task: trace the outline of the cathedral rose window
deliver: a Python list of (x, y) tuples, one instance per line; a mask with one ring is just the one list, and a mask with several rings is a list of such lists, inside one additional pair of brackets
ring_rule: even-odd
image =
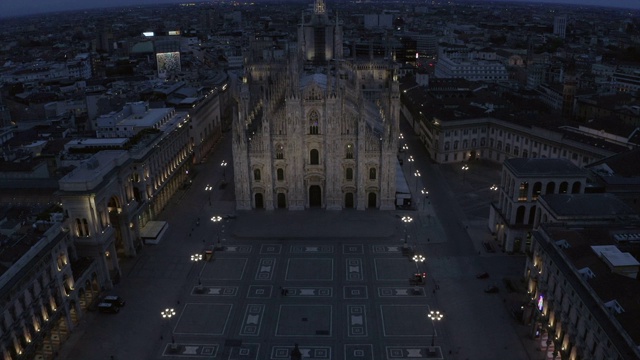
[(319, 134), (319, 125), (318, 123), (319, 119), (319, 115), (317, 111), (313, 110), (309, 113), (310, 133), (310, 134), (315, 135)]

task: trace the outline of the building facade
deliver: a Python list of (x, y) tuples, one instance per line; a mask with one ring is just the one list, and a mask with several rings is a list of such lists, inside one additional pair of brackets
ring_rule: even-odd
[(388, 210), (395, 209), (397, 146), (399, 131), (399, 88), (396, 65), (390, 59), (342, 60), (342, 30), (338, 20), (330, 21), (323, 1), (316, 0), (312, 14), (304, 15), (300, 24), (298, 54), (290, 54), (286, 63), (252, 61), (245, 69), (239, 90), (237, 115), (233, 124), (233, 149), (236, 201), (237, 210), (286, 208), (293, 211), (316, 207), (331, 209), (355, 208), (360, 210), (371, 208)]
[(598, 360), (611, 359), (632, 360), (640, 358), (640, 332), (636, 322), (640, 312), (637, 300), (639, 290), (638, 275), (640, 264), (631, 253), (637, 253), (640, 230), (636, 224), (629, 223), (622, 225), (604, 225), (571, 227), (561, 224), (544, 224), (534, 232), (532, 253), (527, 258), (525, 274), (531, 301), (526, 307), (523, 320), (531, 326), (531, 333), (539, 343), (540, 350), (545, 353), (544, 357), (574, 360)]
[(560, 159), (540, 159), (512, 158), (504, 161), (499, 189), (498, 201), (490, 205), (489, 228), (496, 236), (500, 245), (505, 252), (523, 252), (531, 248), (531, 231), (535, 222), (537, 207), (537, 200), (539, 196), (549, 194), (583, 194), (587, 180), (586, 172), (582, 170), (568, 160)]

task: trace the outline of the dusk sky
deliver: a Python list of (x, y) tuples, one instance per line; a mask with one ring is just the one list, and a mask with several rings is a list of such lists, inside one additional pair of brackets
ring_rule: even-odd
[[(189, 2), (185, 0), (0, 0), (0, 17), (4, 17), (25, 15), (48, 12), (70, 10), (76, 10), (90, 8), (95, 8), (132, 5), (137, 4), (180, 3)], [(548, 3), (567, 3), (585, 5), (602, 5), (606, 4), (613, 7), (618, 7), (636, 9), (640, 9), (640, 0), (538, 0), (535, 2)], [(524, 2), (532, 0), (511, 0), (515, 2)], [(261, 0), (253, 0), (258, 2)]]

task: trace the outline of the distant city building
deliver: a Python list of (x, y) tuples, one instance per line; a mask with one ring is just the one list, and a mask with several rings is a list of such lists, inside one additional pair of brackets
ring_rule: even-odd
[(472, 81), (498, 82), (503, 81), (507, 81), (509, 77), (506, 69), (504, 65), (498, 61), (482, 60), (454, 60), (445, 55), (440, 55), (435, 67), (435, 77), (440, 78), (460, 78)]
[(364, 27), (367, 29), (381, 28), (384, 29), (391, 29), (393, 26), (393, 15), (391, 14), (381, 13), (383, 14), (364, 14)]
[(553, 32), (553, 34), (559, 37), (564, 39), (566, 37), (567, 17), (566, 15), (560, 15), (562, 16), (558, 16), (554, 17)]

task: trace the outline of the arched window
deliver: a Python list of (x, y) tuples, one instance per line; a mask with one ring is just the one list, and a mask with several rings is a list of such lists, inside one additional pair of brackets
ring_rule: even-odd
[(572, 188), (572, 194), (579, 194), (581, 190), (581, 183), (578, 181), (577, 181), (573, 183)]
[(541, 182), (535, 182), (533, 188), (532, 196), (532, 200), (536, 201), (539, 195), (540, 195), (542, 186)]
[(317, 149), (312, 149), (310, 152), (310, 164), (313, 165), (319, 165), (319, 153)]
[(315, 135), (319, 134), (319, 115), (317, 111), (316, 110), (312, 110), (309, 114), (308, 119), (309, 117), (309, 124), (310, 128), (309, 133), (313, 135)]
[(283, 181), (284, 179), (284, 170), (282, 168), (278, 168), (277, 171), (277, 180), (279, 181)]
[(555, 190), (555, 182), (549, 182), (546, 187), (546, 191), (545, 194), (553, 194)]
[(256, 181), (260, 181), (261, 179), (261, 174), (260, 169), (254, 169), (254, 180)]
[(345, 173), (345, 177), (347, 181), (352, 181), (353, 179), (353, 169), (351, 168), (346, 168)]
[(376, 172), (376, 168), (373, 168), (373, 167), (369, 169), (369, 179), (371, 180), (375, 180), (376, 178), (377, 173)]
[(525, 212), (526, 209), (525, 206), (519, 206), (517, 209), (516, 214), (515, 224), (523, 224)]
[(353, 159), (353, 145), (351, 144), (347, 144), (346, 147), (345, 151), (345, 155), (346, 159)]
[(284, 159), (284, 149), (283, 145), (279, 144), (276, 147), (276, 159)]
[(559, 190), (559, 194), (566, 194), (568, 191), (568, 182), (565, 181), (560, 184)]
[(524, 181), (526, 182), (521, 182), (519, 188), (518, 201), (527, 201), (528, 197), (528, 189), (529, 185), (528, 182)]
[(77, 236), (81, 237), (84, 236), (83, 230), (81, 222), (79, 218), (77, 218), (75, 219), (76, 223), (76, 232)]

